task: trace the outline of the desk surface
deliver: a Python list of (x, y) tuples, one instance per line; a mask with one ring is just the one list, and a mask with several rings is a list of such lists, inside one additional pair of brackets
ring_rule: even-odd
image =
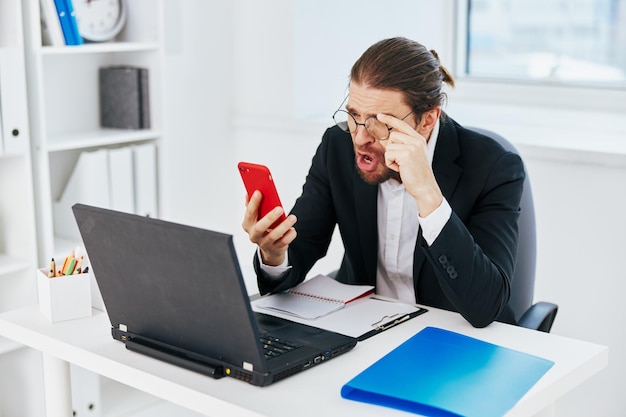
[(51, 324), (35, 307), (0, 313), (0, 334), (28, 346), (182, 406), (207, 415), (270, 416), (293, 416), (295, 410), (297, 415), (307, 417), (356, 415), (363, 416), (407, 416), (404, 412), (342, 399), (339, 391), (343, 384), (426, 326), (438, 327), (553, 360), (555, 364), (509, 413), (507, 417), (533, 415), (550, 406), (560, 397), (605, 367), (608, 362), (608, 347), (494, 322), (485, 329), (474, 329), (458, 314), (432, 308), (425, 314), (358, 344), (352, 351), (319, 366), (307, 370), (267, 387), (256, 387), (231, 378), (217, 380), (126, 350), (121, 342), (113, 340), (110, 334), (110, 325), (106, 314), (98, 310), (89, 318)]

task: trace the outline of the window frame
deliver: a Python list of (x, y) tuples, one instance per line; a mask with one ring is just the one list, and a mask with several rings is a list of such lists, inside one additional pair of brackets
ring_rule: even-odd
[(453, 72), (458, 86), (452, 94), (457, 99), (516, 105), (525, 105), (539, 107), (557, 107), (563, 109), (601, 111), (605, 111), (621, 113), (626, 111), (626, 83), (602, 84), (594, 84), (587, 82), (572, 82), (548, 80), (537, 80), (509, 79), (471, 75), (467, 73), (468, 43), (469, 0), (455, 0), (455, 9), (453, 21), (451, 38), (453, 42)]

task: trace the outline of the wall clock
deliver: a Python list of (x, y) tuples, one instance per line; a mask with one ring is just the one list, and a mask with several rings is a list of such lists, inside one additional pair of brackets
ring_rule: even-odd
[(79, 32), (85, 41), (98, 42), (102, 42), (111, 40), (119, 34), (126, 22), (127, 14), (125, 0), (72, 0)]

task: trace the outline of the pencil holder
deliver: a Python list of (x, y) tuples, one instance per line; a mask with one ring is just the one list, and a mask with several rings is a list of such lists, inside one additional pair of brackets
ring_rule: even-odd
[(52, 322), (56, 322), (87, 317), (91, 316), (91, 311), (92, 307), (90, 283), (91, 277), (91, 273), (84, 273), (72, 275), (54, 277), (48, 278), (48, 269), (42, 268), (37, 271), (37, 276), (39, 303), (39, 310)]

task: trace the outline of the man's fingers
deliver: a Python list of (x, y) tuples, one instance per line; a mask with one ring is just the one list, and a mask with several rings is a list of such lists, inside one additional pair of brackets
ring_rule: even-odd
[(255, 191), (251, 197), (246, 196), (246, 208), (242, 225), (245, 231), (249, 232), (249, 229), (256, 223), (258, 214), (258, 210), (261, 202), (262, 197), (260, 192)]
[(410, 135), (415, 131), (412, 126), (405, 121), (384, 113), (377, 114), (377, 119), (381, 122), (387, 125), (387, 126), (405, 134)]

